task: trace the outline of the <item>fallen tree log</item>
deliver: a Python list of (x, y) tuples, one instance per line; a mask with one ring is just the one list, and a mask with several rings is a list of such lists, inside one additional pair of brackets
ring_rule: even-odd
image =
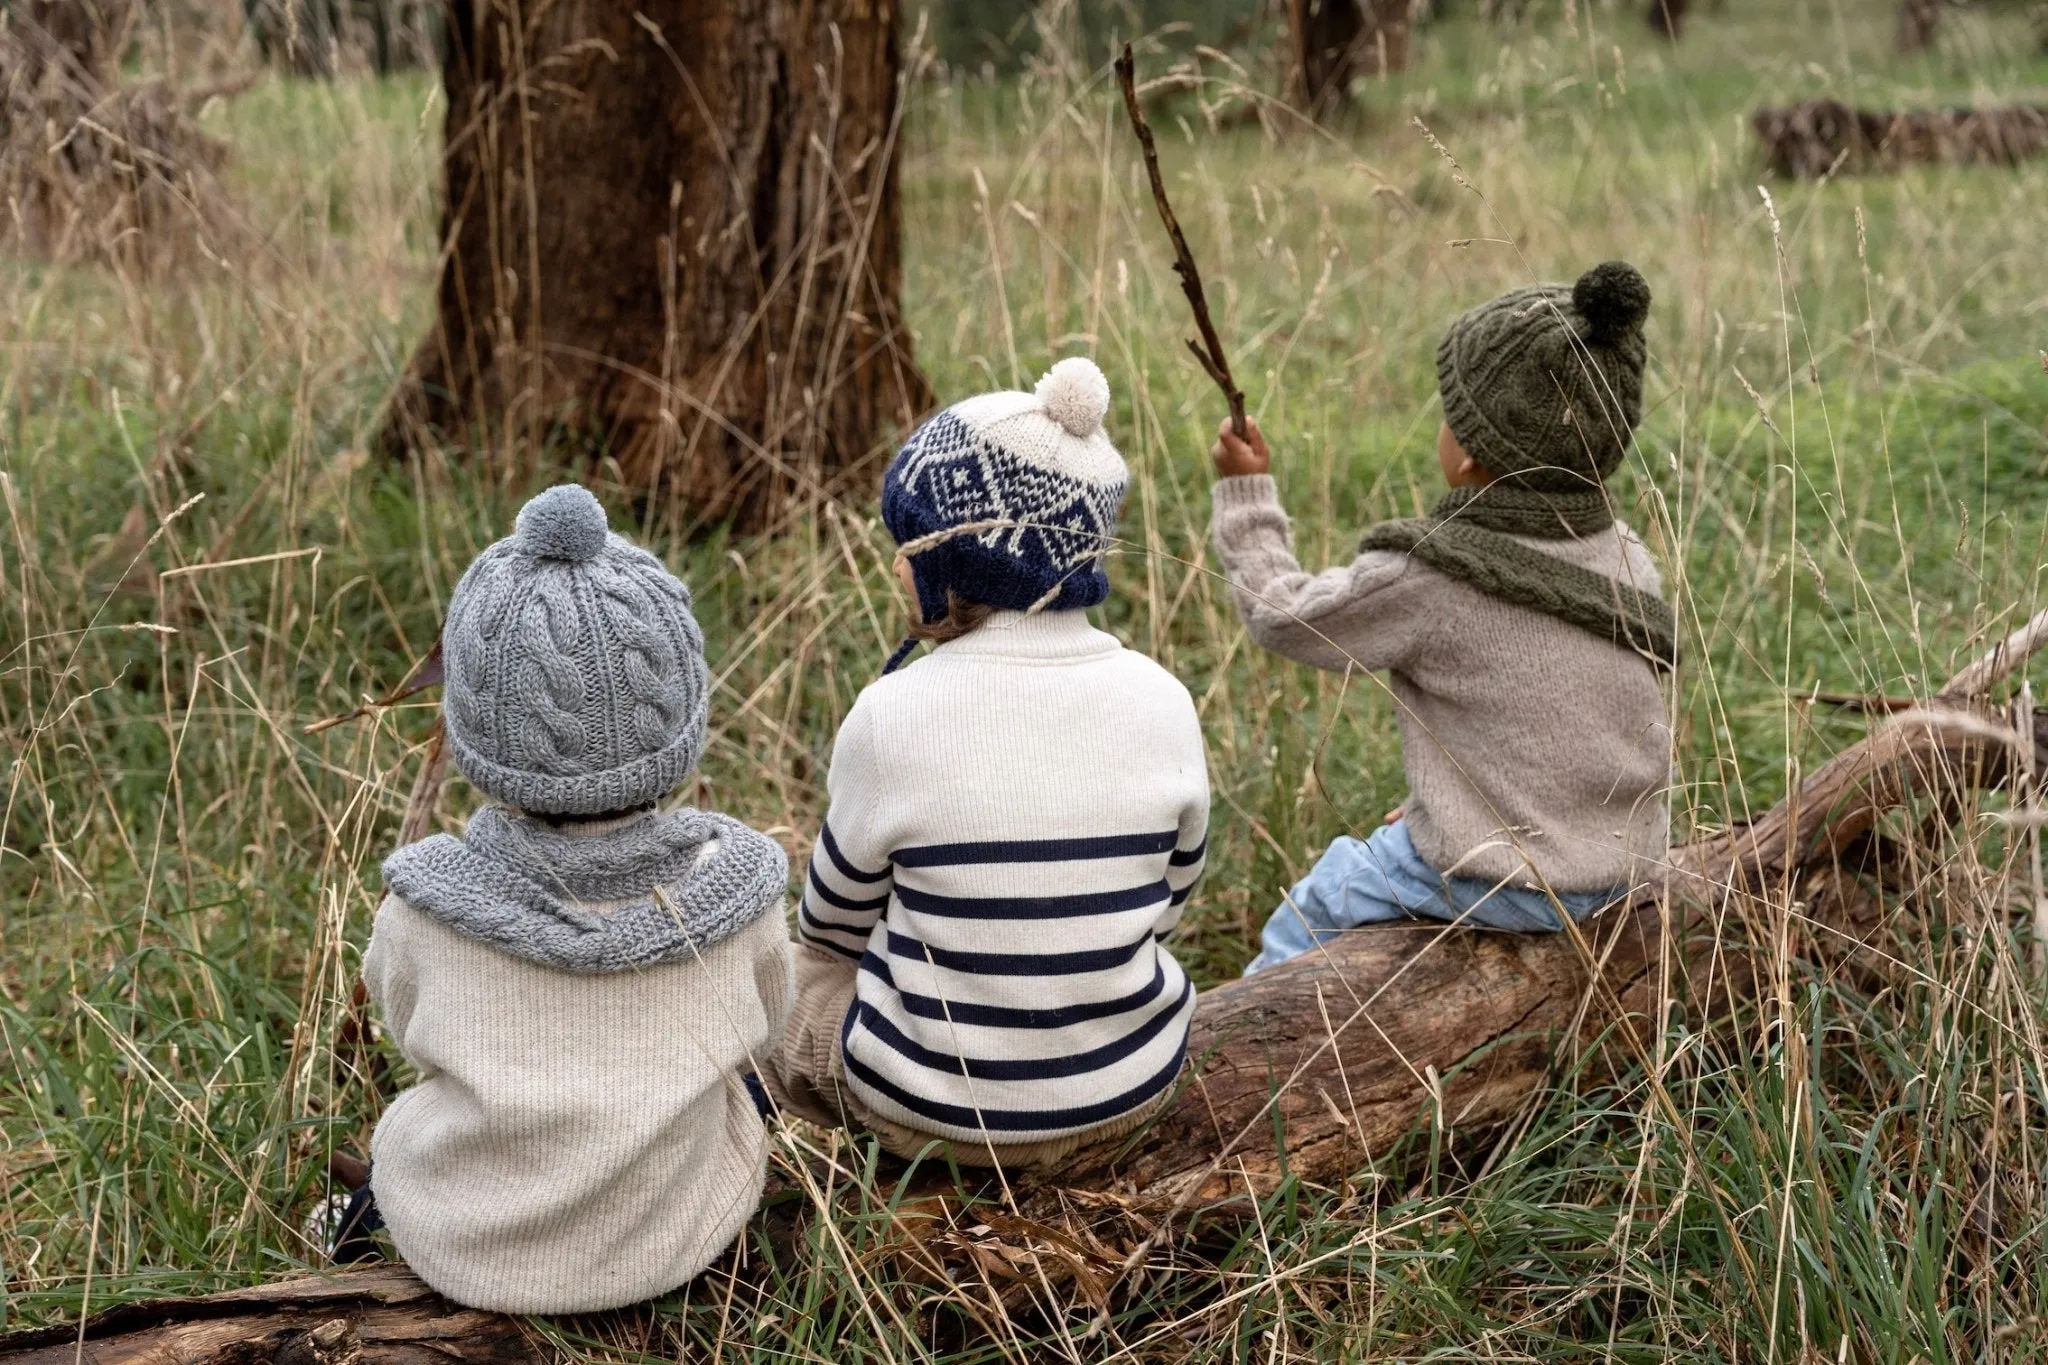
[[(1787, 798), (1746, 825), (1674, 848), (1663, 876), (1629, 904), (1562, 935), (1530, 936), (1462, 931), (1421, 923), (1354, 931), (1282, 967), (1211, 989), (1199, 1001), (1189, 1048), (1199, 1067), (1185, 1093), (1139, 1139), (1082, 1150), (1057, 1175), (1062, 1186), (1115, 1188), (1179, 1204), (1271, 1189), (1285, 1172), (1312, 1183), (1340, 1180), (1384, 1153), (1426, 1114), (1440, 1129), (1488, 1129), (1510, 1120), (1550, 1075), (1561, 1051), (1612, 1031), (1621, 1047), (1639, 1042), (1674, 991), (1689, 990), (1693, 1003), (1719, 1009), (1756, 987), (1725, 928), (1753, 911), (1787, 913), (1804, 880), (1867, 845), (1882, 817), (1916, 796), (1946, 797), (2008, 785), (2016, 774), (2048, 772), (2048, 717), (2038, 710), (2018, 719), (1983, 699), (2048, 641), (2046, 610), (1959, 672), (1926, 705), (1893, 716), (1805, 779)], [(1833, 896), (1806, 910), (1808, 928), (1857, 946), (1876, 929), (1857, 902)]]
[[(1756, 994), (1772, 977), (1769, 954), (1787, 920), (1854, 950), (1884, 928), (1872, 899), (1821, 895), (1800, 909), (1799, 897), (1883, 840), (1878, 822), (1913, 799), (1931, 798), (1948, 814), (1968, 791), (2017, 787), (2020, 777), (2048, 771), (2048, 712), (1997, 707), (1984, 697), (2048, 640), (2046, 611), (1967, 668), (1920, 708), (1894, 715), (1806, 778), (1786, 800), (1748, 823), (1674, 849), (1665, 875), (1628, 905), (1565, 935), (1527, 936), (1475, 932), (1430, 924), (1378, 926), (1344, 935), (1312, 955), (1203, 994), (1192, 1033), (1193, 1080), (1156, 1123), (1134, 1138), (1084, 1149), (1056, 1171), (1009, 1179), (1018, 1215), (978, 1211), (969, 1230), (943, 1196), (901, 1206), (916, 1223), (906, 1254), (935, 1268), (972, 1233), (1044, 1242), (1074, 1206), (1140, 1211), (1153, 1230), (1123, 1262), (1126, 1270), (1144, 1258), (1182, 1210), (1268, 1192), (1288, 1173), (1308, 1183), (1334, 1184), (1370, 1167), (1411, 1132), (1485, 1134), (1509, 1125), (1575, 1050), (1598, 1044), (1640, 1058), (1671, 1001), (1714, 1014)], [(511, 1318), (448, 1306), (398, 1267), (376, 1267), (202, 1298), (119, 1305), (81, 1325), (0, 1338), (3, 1365), (345, 1365), (456, 1360), (497, 1365), (551, 1356)], [(1102, 1256), (1070, 1243), (1058, 1251), (1103, 1294)], [(1758, 954), (1729, 929), (1755, 923)]]
[(2048, 106), (1894, 112), (1857, 109), (1835, 99), (1815, 99), (1780, 108), (1763, 108), (1752, 116), (1752, 126), (1763, 145), (1767, 167), (1774, 175), (1812, 180), (1841, 170), (1853, 173), (1894, 171), (1912, 164), (2012, 165), (2048, 151)]
[[(1425, 1120), (1441, 1129), (1489, 1130), (1514, 1118), (1572, 1045), (1610, 1033), (1608, 1047), (1640, 1046), (1672, 994), (1717, 1010), (1755, 988), (1727, 926), (1790, 904), (1805, 879), (1864, 846), (1879, 818), (1911, 797), (2003, 786), (2019, 765), (2015, 733), (2003, 715), (1989, 705), (1942, 703), (1905, 714), (1824, 766), (1794, 796), (1744, 828), (1676, 849), (1662, 882), (1570, 935), (1530, 936), (1466, 932), (1423, 922), (1349, 933), (1299, 962), (1209, 991), (1198, 1008), (1190, 1047), (1201, 1068), (1186, 1092), (1137, 1143), (1082, 1152), (1058, 1176), (1066, 1186), (1109, 1185), (1183, 1203), (1270, 1190), (1286, 1172), (1311, 1183), (1332, 1183), (1364, 1168)], [(1836, 896), (1803, 911), (1803, 938), (1822, 933), (1847, 948), (1862, 944), (1878, 928), (1865, 903)], [(2048, 763), (2048, 713), (2036, 712), (2029, 737), (2037, 770)]]
[(361, 1360), (381, 1365), (513, 1365), (542, 1359), (516, 1318), (460, 1308), (440, 1298), (403, 1267), (394, 1265), (304, 1278), (198, 1298), (178, 1298), (123, 1304), (103, 1311), (85, 1323), (0, 1336), (0, 1358), (13, 1365), (355, 1365)]

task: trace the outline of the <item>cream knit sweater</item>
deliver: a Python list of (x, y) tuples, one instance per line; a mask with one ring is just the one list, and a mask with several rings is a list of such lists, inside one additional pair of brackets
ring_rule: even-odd
[[(1326, 670), (1386, 670), (1397, 705), (1408, 787), (1405, 819), (1417, 851), (1440, 872), (1571, 892), (1601, 890), (1636, 880), (1666, 855), (1672, 739), (1667, 710), (1652, 666), (1630, 651), (1540, 613), (1493, 599), (1402, 554), (1375, 551), (1319, 574), (1305, 573), (1292, 554), (1289, 522), (1270, 475), (1223, 478), (1214, 487), (1214, 539), (1251, 636), (1265, 648)], [(1535, 549), (1658, 594), (1658, 573), (1634, 533), (1618, 522), (1609, 530), (1577, 540), (1516, 539)]]
[(766, 1132), (742, 1078), (778, 1046), (792, 991), (786, 920), (772, 909), (695, 960), (601, 975), (541, 967), (465, 936), (390, 895), (379, 908), (362, 973), (395, 1044), (419, 1077), (386, 1111), (371, 1140), (374, 1191), (391, 1237), (409, 1265), (433, 1288), (465, 1306), (508, 1312), (580, 1313), (633, 1303), (670, 1291), (691, 1279), (729, 1244), (758, 1204), (765, 1172)]
[(985, 625), (867, 687), (840, 728), (828, 781), (830, 808), (811, 862), (799, 917), (800, 938), (859, 966), (857, 993), (842, 1032), (846, 1083), (867, 1110), (910, 1130), (965, 1142), (1032, 1143), (1094, 1129), (1141, 1109), (1174, 1082), (1183, 1060), (1195, 989), (1161, 940), (1176, 923), (1204, 865), (1209, 796), (1202, 732), (1187, 688), (1153, 661), (1123, 647), (1076, 611), (996, 612)]

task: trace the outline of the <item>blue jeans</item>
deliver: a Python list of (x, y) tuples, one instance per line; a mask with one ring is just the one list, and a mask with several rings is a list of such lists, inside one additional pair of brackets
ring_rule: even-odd
[(1563, 926), (1556, 912), (1558, 903), (1575, 920), (1583, 920), (1628, 895), (1629, 886), (1557, 895), (1466, 877), (1444, 877), (1416, 852), (1404, 822), (1396, 821), (1362, 841), (1346, 836), (1337, 839), (1270, 917), (1262, 932), (1262, 951), (1245, 969), (1246, 976), (1294, 957), (1348, 929), (1363, 925), (1426, 918), (1521, 932), (1558, 932)]

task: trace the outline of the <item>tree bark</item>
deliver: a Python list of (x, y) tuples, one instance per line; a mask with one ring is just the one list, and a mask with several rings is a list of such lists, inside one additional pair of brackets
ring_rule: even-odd
[(445, 251), (436, 324), (416, 355), (392, 409), (387, 444), (461, 440), (508, 463), (534, 460), (543, 444), (566, 437), (594, 444), (629, 487), (669, 495), (674, 516), (762, 518), (779, 495), (816, 491), (872, 462), (891, 424), (907, 425), (930, 401), (901, 318), (897, 148), (900, 106), (896, 0), (639, 0), (450, 0), (446, 23)]
[(0, 1359), (11, 1365), (320, 1365), (526, 1365), (553, 1358), (551, 1352), (534, 1348), (517, 1318), (465, 1309), (441, 1299), (402, 1266), (388, 1265), (355, 1271), (339, 1271), (204, 1297), (127, 1303), (97, 1314), (82, 1327), (70, 1325), (0, 1336)]
[(1291, 50), (1290, 96), (1295, 106), (1319, 122), (1351, 106), (1351, 82), (1360, 75), (1381, 75), (1406, 68), (1409, 60), (1410, 0), (1289, 0), (1288, 13)]
[(1649, 0), (1648, 23), (1652, 31), (1675, 41), (1681, 34), (1688, 7), (1688, 0)]

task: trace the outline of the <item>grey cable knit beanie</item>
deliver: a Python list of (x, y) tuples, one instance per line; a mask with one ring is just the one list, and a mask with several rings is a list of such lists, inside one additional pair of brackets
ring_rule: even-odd
[(467, 570), (452, 596), (444, 629), (444, 718), (453, 761), (475, 788), (514, 807), (544, 814), (581, 815), (627, 809), (654, 801), (680, 784), (701, 756), (708, 690), (702, 638), (688, 589), (650, 553), (609, 532), (601, 504), (581, 486), (561, 484), (531, 499), (517, 516), (515, 534), (488, 547)]
[(1572, 286), (1545, 284), (1519, 289), (1469, 311), (1451, 325), (1438, 348), (1437, 367), (1445, 421), (1467, 453), (1490, 475), (1511, 478), (1517, 488), (1560, 493), (1593, 492), (1618, 467), (1640, 421), (1646, 349), (1643, 327), (1652, 297), (1641, 274), (1625, 262), (1610, 261), (1590, 269)]

